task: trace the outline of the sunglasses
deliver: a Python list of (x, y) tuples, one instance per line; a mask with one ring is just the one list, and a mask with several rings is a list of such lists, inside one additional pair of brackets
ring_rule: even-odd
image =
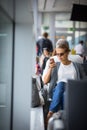
[(56, 53), (56, 55), (61, 57), (62, 56), (67, 52), (63, 52), (65, 53)]

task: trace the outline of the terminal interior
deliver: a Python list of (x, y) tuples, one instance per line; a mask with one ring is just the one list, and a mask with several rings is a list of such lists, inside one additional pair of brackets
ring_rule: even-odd
[[(67, 39), (69, 43), (70, 49), (73, 49), (76, 44), (78, 44), (79, 40), (83, 40), (85, 43), (85, 56), (87, 59), (87, 12), (86, 14), (87, 8), (87, 0), (0, 0), (0, 130), (45, 130), (44, 123), (43, 109), (42, 106), (37, 107), (32, 109), (31, 105), (32, 95), (31, 97), (32, 89), (32, 78), (35, 74), (36, 47), (36, 42), (39, 36), (45, 31), (49, 33), (49, 37), (52, 41), (53, 43), (53, 47), (55, 48), (57, 40), (63, 38), (63, 39)], [(84, 86), (86, 86), (87, 84), (87, 80), (83, 82)], [(87, 91), (85, 87), (85, 91), (85, 96), (87, 95)], [(84, 98), (85, 102), (86, 104), (86, 98), (85, 100)], [(85, 106), (84, 102), (83, 105)], [(57, 130), (57, 128), (54, 129)], [(82, 109), (85, 110), (87, 109)]]

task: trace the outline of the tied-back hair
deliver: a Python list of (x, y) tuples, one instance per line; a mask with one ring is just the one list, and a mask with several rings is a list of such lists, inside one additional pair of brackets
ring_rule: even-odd
[(62, 48), (66, 50), (68, 53), (70, 51), (69, 46), (69, 44), (67, 40), (63, 39), (59, 39), (56, 44), (56, 48)]

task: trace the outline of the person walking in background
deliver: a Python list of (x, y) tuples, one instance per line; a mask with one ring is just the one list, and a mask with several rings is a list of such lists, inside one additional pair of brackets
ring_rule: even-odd
[(36, 42), (37, 50), (37, 55), (40, 56), (41, 56), (42, 52), (43, 52), (43, 48), (47, 48), (49, 51), (50, 52), (54, 51), (53, 50), (53, 46), (52, 41), (48, 38), (48, 34), (49, 33), (45, 32), (41, 35), (43, 36)]
[(80, 39), (79, 44), (76, 45), (74, 49), (75, 50), (77, 55), (79, 55), (83, 57), (84, 55), (85, 50), (84, 49), (84, 43), (82, 39), (81, 41)]

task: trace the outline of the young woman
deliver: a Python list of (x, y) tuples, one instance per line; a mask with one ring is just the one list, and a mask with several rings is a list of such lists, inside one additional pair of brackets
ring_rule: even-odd
[(66, 40), (62, 39), (61, 39), (57, 42), (56, 49), (56, 54), (60, 62), (55, 63), (53, 59), (50, 60), (50, 62), (49, 69), (47, 74), (44, 78), (43, 80), (45, 84), (46, 83), (50, 82), (50, 92), (52, 95), (52, 101), (50, 105), (49, 110), (47, 117), (47, 122), (48, 120), (53, 114), (53, 113), (57, 112), (60, 108), (63, 109), (63, 97), (65, 89), (65, 85), (66, 85), (68, 79), (74, 79), (72, 80), (81, 79), (86, 76), (85, 75), (85, 74), (81, 65), (81, 64), (73, 62), (68, 59), (69, 51), (70, 51), (69, 49), (68, 42)]

